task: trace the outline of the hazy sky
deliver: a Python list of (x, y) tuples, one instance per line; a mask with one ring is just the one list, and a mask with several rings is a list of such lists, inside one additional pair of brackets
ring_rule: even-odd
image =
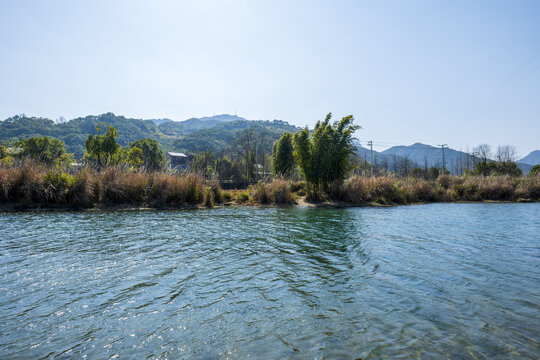
[(540, 146), (540, 0), (472, 1), (249, 1), (45, 1), (1, 0), (0, 5), (0, 119), (22, 113), (34, 116), (70, 118), (107, 112), (138, 118), (169, 118), (177, 120), (223, 113), (236, 113), (249, 119), (281, 119), (300, 126), (311, 126), (331, 111), (336, 118), (352, 113), (363, 128), (356, 134), (362, 140), (373, 140), (378, 146), (422, 142), (434, 145), (445, 143), (457, 150), (483, 143), (515, 145), (522, 156)]

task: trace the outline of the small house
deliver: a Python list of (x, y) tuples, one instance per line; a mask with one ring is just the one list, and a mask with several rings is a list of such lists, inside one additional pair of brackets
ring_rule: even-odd
[(191, 165), (191, 157), (183, 153), (171, 152), (167, 152), (166, 156), (169, 162), (169, 167), (172, 169), (179, 171), (186, 171), (190, 169)]

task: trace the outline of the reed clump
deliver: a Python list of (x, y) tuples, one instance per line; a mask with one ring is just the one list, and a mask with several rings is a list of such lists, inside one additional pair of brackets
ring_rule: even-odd
[[(226, 201), (225, 194), (221, 188), (219, 181), (215, 180), (210, 180), (207, 184), (207, 185), (211, 191), (212, 198), (215, 203), (220, 204), (224, 203)], [(229, 197), (228, 196), (230, 202), (230, 195)]]
[[(205, 202), (205, 190), (204, 181), (198, 176), (193, 174), (181, 175), (153, 172), (134, 172), (115, 167), (106, 168), (101, 173), (89, 168), (73, 174), (58, 168), (47, 168), (34, 164), (26, 163), (18, 166), (0, 168), (0, 204), (41, 205), (64, 205), (76, 208), (87, 208), (113, 205), (163, 207), (178, 207), (201, 204)], [(212, 203), (215, 198), (213, 194), (219, 190), (209, 188), (212, 193)]]
[(258, 182), (254, 187), (252, 196), (255, 202), (261, 204), (281, 204), (281, 205), (294, 203), (292, 195), (288, 181), (281, 179), (276, 179), (269, 183)]
[(216, 204), (235, 202), (239, 204), (292, 204), (301, 197), (305, 197), (306, 201), (337, 200), (350, 204), (383, 204), (388, 205), (430, 202), (465, 201), (540, 201), (540, 175), (519, 177), (505, 176), (458, 176), (442, 175), (432, 181), (411, 178), (399, 179), (393, 176), (370, 177), (354, 176), (343, 182), (335, 182), (329, 185), (325, 192), (305, 182), (292, 182), (282, 179), (276, 179), (271, 182), (260, 182), (245, 191), (223, 191), (218, 181), (209, 181), (206, 185), (203, 179), (195, 174), (178, 175), (167, 172), (152, 172), (132, 171), (118, 167), (105, 168), (100, 172), (90, 168), (74, 173), (55, 167), (48, 167), (28, 161), (8, 166), (0, 166), (0, 205), (20, 205), (24, 207), (41, 206), (64, 206), (76, 208), (87, 208), (107, 206), (130, 206), (160, 208), (172, 208), (199, 205), (212, 207)]
[(414, 178), (398, 179), (390, 176), (373, 178), (354, 176), (344, 182), (339, 198), (353, 204), (369, 203), (388, 204), (398, 204), (422, 202), (473, 201), (540, 201), (540, 176), (517, 177), (505, 176), (492, 176), (488, 177), (472, 176), (457, 176), (441, 175), (434, 181), (419, 180)]
[(371, 178), (356, 176), (354, 176), (345, 181), (342, 193), (342, 200), (355, 204), (368, 203), (372, 202), (382, 204), (397, 204), (404, 203), (406, 199), (405, 198), (403, 189), (400, 189), (400, 184), (403, 188), (403, 183), (398, 182), (398, 180), (392, 177), (383, 177)]

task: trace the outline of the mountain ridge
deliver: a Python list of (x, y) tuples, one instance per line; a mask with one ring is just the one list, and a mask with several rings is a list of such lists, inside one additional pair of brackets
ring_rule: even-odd
[(540, 164), (540, 150), (534, 150), (531, 152), (526, 156), (519, 160), (520, 163), (524, 163), (532, 166)]

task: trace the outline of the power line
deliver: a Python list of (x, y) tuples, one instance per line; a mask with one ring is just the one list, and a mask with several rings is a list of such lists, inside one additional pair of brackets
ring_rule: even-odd
[[(522, 79), (531, 72), (534, 72), (539, 65), (534, 65), (535, 60), (537, 59), (540, 54), (540, 47), (527, 61), (520, 66), (508, 77), (503, 81), (499, 87), (498, 87), (487, 96), (483, 103), (480, 103), (473, 112), (469, 116), (469, 120), (475, 119), (484, 109), (489, 103), (505, 95), (509, 91), (519, 84)], [(532, 64), (532, 68), (528, 68)]]

